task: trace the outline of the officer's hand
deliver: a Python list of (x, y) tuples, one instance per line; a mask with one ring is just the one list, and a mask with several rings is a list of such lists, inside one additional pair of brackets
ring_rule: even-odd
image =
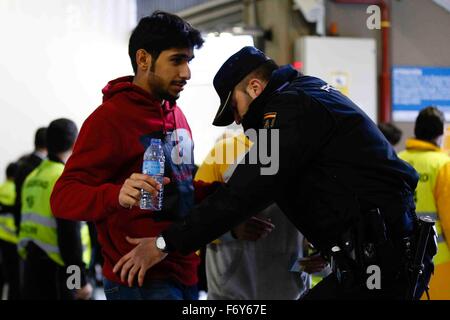
[(143, 238), (135, 239), (127, 237), (127, 241), (137, 246), (134, 249), (120, 259), (113, 268), (113, 273), (120, 272), (120, 277), (122, 282), (127, 282), (130, 287), (133, 285), (136, 274), (137, 275), (139, 286), (143, 285), (145, 274), (148, 269), (165, 258), (168, 255), (159, 250), (156, 246), (156, 237), (148, 238)]
[[(118, 198), (119, 204), (123, 207), (131, 209), (134, 206), (138, 206), (141, 198), (141, 188), (148, 192), (152, 194), (157, 195), (158, 191), (160, 188), (159, 184), (156, 180), (145, 174), (133, 173), (124, 183), (120, 191)], [(164, 176), (163, 185), (170, 183), (170, 179)]]
[(312, 274), (317, 272), (321, 272), (328, 264), (326, 260), (324, 259), (318, 254), (318, 255), (307, 257), (304, 258), (299, 261), (300, 266), (302, 267), (303, 271), (309, 274)]
[(275, 225), (271, 223), (269, 218), (254, 217), (249, 218), (249, 219), (243, 223), (232, 229), (232, 233), (235, 238), (240, 240), (255, 241), (262, 238), (266, 237), (275, 227)]
[(86, 285), (79, 289), (75, 291), (75, 299), (78, 300), (88, 300), (92, 297), (93, 289), (90, 283), (87, 283)]

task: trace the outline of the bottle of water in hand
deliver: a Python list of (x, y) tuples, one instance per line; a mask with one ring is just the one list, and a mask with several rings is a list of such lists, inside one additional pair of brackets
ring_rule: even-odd
[(165, 159), (161, 141), (160, 139), (151, 139), (150, 146), (146, 150), (144, 154), (143, 165), (143, 173), (148, 175), (157, 181), (161, 186), (157, 196), (154, 196), (150, 193), (141, 189), (141, 195), (140, 208), (143, 209), (155, 211), (160, 211), (162, 207), (163, 193), (163, 188), (164, 166)]

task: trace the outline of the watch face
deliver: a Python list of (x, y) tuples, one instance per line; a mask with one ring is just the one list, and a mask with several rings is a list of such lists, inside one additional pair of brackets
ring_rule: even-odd
[(161, 250), (165, 250), (166, 246), (166, 244), (164, 238), (160, 236), (156, 240), (156, 244), (157, 248)]

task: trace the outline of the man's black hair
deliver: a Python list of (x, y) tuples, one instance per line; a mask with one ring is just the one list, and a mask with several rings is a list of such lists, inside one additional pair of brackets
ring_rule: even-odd
[(38, 128), (35, 134), (35, 142), (34, 140), (35, 149), (46, 148), (47, 146), (46, 138), (46, 134), (47, 128), (45, 127), (40, 127), (42, 128)]
[(377, 126), (383, 134), (390, 143), (391, 145), (395, 146), (400, 140), (402, 136), (402, 132), (397, 126), (392, 123), (381, 123)]
[(9, 164), (8, 165), (6, 169), (6, 177), (9, 179), (14, 179), (16, 175), (18, 167), (18, 164), (14, 162)]
[(78, 132), (77, 125), (71, 120), (63, 118), (52, 121), (48, 127), (47, 132), (47, 143), (48, 153), (54, 155), (63, 152), (69, 151), (73, 146), (75, 142)]
[(437, 108), (433, 106), (429, 106), (421, 110), (416, 120), (415, 125), (415, 137), (418, 139), (428, 141), (432, 141), (443, 134), (444, 132), (445, 118), (443, 112)]
[(146, 50), (152, 57), (153, 66), (162, 51), (174, 48), (200, 48), (204, 41), (199, 31), (195, 29), (187, 22), (175, 15), (161, 11), (155, 11), (151, 16), (143, 17), (133, 31), (129, 41), (129, 54), (134, 72), (137, 72), (136, 52), (140, 49)]

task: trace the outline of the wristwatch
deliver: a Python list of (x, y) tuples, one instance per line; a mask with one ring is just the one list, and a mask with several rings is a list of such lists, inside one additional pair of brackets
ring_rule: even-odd
[(156, 239), (156, 248), (165, 253), (168, 253), (168, 248), (166, 243), (162, 235), (158, 235)]

